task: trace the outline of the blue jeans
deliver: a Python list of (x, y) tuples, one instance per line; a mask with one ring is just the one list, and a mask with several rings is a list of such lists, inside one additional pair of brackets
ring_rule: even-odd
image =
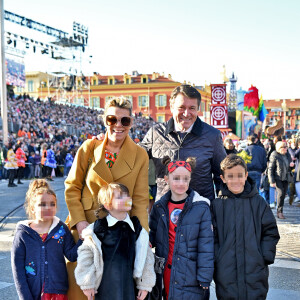
[(253, 179), (256, 184), (258, 192), (259, 190), (261, 179), (261, 175), (262, 173), (255, 171), (249, 171), (248, 174), (249, 178), (250, 176), (252, 180)]

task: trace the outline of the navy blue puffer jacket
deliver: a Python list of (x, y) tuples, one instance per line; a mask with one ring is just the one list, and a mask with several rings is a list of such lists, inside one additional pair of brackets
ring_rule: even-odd
[[(214, 267), (214, 245), (209, 204), (209, 200), (201, 196), (190, 188), (188, 191), (188, 197), (179, 218), (177, 225), (171, 274), (169, 296), (168, 300), (180, 299), (183, 300), (199, 300), (204, 293), (200, 285), (205, 286), (209, 286), (212, 279)], [(169, 246), (169, 219), (168, 202), (171, 196), (170, 191), (158, 201), (153, 206), (150, 216), (150, 240), (157, 256), (165, 258), (165, 262), (167, 261)], [(162, 275), (158, 274), (156, 283), (161, 295), (162, 291)]]

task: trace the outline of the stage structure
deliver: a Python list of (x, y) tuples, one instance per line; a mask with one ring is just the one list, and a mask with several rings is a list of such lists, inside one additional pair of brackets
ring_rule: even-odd
[[(40, 90), (46, 85), (48, 93), (47, 96), (61, 102), (80, 105), (82, 101), (79, 100), (83, 89), (89, 89), (89, 85), (85, 82), (81, 66), (84, 59), (86, 50), (88, 46), (88, 28), (78, 22), (73, 21), (73, 32), (70, 34), (64, 31), (46, 25), (8, 11), (4, 11), (4, 20), (8, 21), (35, 31), (45, 34), (49, 37), (49, 42), (46, 42), (16, 33), (7, 31), (5, 32), (6, 44), (6, 53), (10, 56), (17, 57), (18, 60), (23, 59), (30, 50), (34, 53), (40, 53), (45, 56), (58, 62), (59, 67), (53, 64), (55, 69), (51, 69), (47, 70), (49, 77), (46, 82), (40, 82)], [(80, 78), (81, 85), (79, 87), (76, 83), (76, 78)], [(66, 97), (67, 93), (72, 92), (72, 96)], [(90, 55), (88, 59), (92, 57)]]

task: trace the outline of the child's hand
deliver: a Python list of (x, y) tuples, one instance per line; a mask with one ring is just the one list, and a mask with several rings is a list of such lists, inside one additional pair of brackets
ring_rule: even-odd
[(82, 236), (81, 236), (83, 229), (85, 229), (88, 225), (89, 227), (89, 223), (86, 221), (81, 221), (76, 224), (76, 228), (78, 232), (79, 238), (83, 240)]
[(95, 294), (96, 293), (94, 289), (85, 289), (87, 290), (83, 290), (83, 292), (88, 299), (89, 300), (93, 300), (93, 298)]
[(137, 300), (144, 300), (148, 293), (149, 292), (144, 290), (140, 290), (138, 291)]

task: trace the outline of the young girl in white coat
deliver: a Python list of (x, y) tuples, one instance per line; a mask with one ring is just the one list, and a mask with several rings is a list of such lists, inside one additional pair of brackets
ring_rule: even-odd
[(75, 270), (75, 277), (77, 283), (89, 300), (93, 300), (94, 295), (96, 300), (116, 299), (121, 300), (143, 300), (152, 289), (155, 284), (154, 260), (154, 256), (149, 245), (149, 236), (145, 229), (143, 229), (137, 217), (129, 217), (128, 212), (131, 208), (132, 203), (127, 187), (118, 183), (111, 183), (99, 190), (98, 201), (103, 209), (104, 206), (108, 213), (107, 217), (97, 220), (83, 231), (82, 236), (84, 239), (83, 245), (78, 249), (78, 255), (77, 266)]

